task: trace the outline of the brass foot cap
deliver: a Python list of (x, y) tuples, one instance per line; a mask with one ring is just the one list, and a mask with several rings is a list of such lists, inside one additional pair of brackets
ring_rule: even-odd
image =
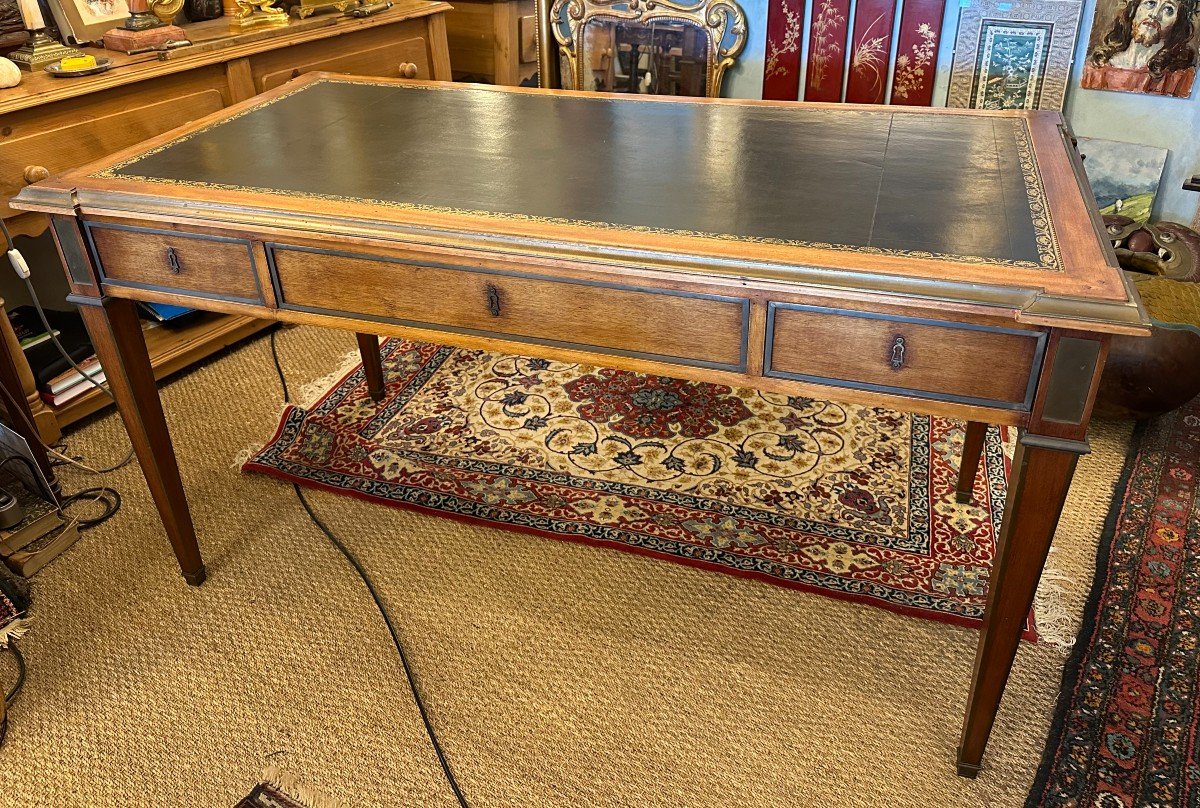
[(202, 564), (197, 570), (190, 572), (184, 571), (182, 574), (186, 582), (192, 586), (199, 586), (204, 583), (207, 577), (206, 569)]
[(957, 774), (961, 777), (972, 779), (976, 778), (982, 769), (982, 764), (977, 764), (967, 763), (962, 760), (962, 752), (958, 749)]

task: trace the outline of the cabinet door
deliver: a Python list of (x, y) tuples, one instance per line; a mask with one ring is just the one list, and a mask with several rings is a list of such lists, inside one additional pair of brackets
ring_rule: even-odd
[(372, 77), (431, 79), (429, 51), (423, 23), (415, 23), (370, 30), (318, 43), (312, 43), (265, 54), (254, 58), (252, 67), (257, 92), (267, 91), (307, 72), (320, 71)]

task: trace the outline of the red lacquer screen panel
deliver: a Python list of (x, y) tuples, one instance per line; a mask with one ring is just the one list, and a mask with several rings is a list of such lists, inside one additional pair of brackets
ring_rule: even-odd
[(885, 101), (893, 26), (895, 18), (895, 0), (859, 0), (855, 13), (855, 25), (851, 39), (850, 62), (845, 99), (847, 103), (881, 104)]
[(938, 48), (945, 7), (945, 0), (905, 0), (899, 30), (891, 97), (891, 104), (922, 106), (931, 106)]
[(841, 94), (850, 5), (850, 0), (815, 0), (809, 34), (809, 54), (804, 93), (804, 100), (837, 102), (841, 100)]
[(805, 2), (801, 0), (770, 0), (768, 14), (767, 32), (763, 86), (763, 98), (769, 100), (799, 100), (801, 41)]

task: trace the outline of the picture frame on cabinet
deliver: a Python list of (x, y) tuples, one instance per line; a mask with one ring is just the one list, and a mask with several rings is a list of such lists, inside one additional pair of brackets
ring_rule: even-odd
[(77, 45), (100, 41), (105, 32), (122, 24), (129, 15), (127, 0), (48, 0), (49, 7), (65, 44)]

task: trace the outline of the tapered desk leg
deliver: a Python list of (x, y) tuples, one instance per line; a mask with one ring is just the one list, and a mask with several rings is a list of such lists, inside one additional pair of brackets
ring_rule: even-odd
[(982, 634), (977, 651), (973, 681), (958, 754), (958, 774), (972, 778), (979, 772), (983, 755), (1051, 543), (1068, 491), (1079, 455), (1086, 450), (1086, 444), (1023, 434), (1017, 446), (997, 556), (993, 568)]
[(206, 576), (172, 444), (163, 412), (136, 307), (132, 301), (117, 299), (81, 299), (73, 296), (72, 301), (80, 304), (80, 311), (124, 422), (161, 519), (186, 581), (193, 585), (201, 585)]
[(1056, 330), (1051, 335), (1027, 429), (1021, 432), (1013, 462), (998, 547), (990, 578), (988, 597), (958, 753), (957, 766), (959, 775), (973, 777), (980, 771), (982, 759), (1062, 510), (1079, 457), (1089, 451), (1085, 436), (1107, 351), (1108, 339)]
[(357, 342), (368, 385), (368, 392), (374, 401), (381, 401), (384, 395), (384, 378), (379, 341), (378, 337), (370, 334), (356, 333)]
[(967, 503), (971, 501), (975, 481), (980, 463), (986, 435), (987, 427), (985, 423), (971, 421), (966, 425), (964, 444), (956, 490), (956, 499), (958, 503)]

